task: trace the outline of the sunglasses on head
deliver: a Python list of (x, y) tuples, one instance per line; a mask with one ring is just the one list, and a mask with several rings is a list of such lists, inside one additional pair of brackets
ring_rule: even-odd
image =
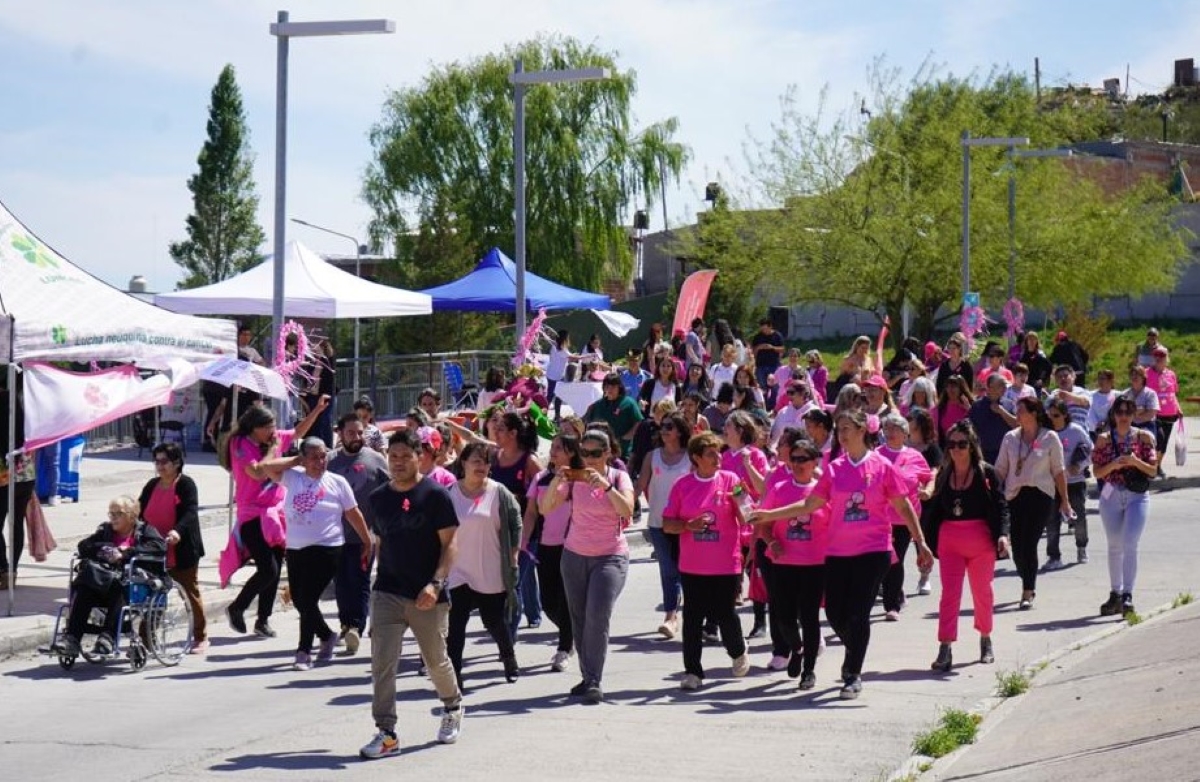
[(952, 439), (947, 441), (946, 447), (951, 450), (960, 449), (968, 449), (970, 445), (969, 441), (965, 439)]
[(587, 449), (581, 448), (580, 452), (583, 457), (590, 458), (599, 458), (604, 457), (607, 453), (607, 449), (602, 448), (596, 449)]

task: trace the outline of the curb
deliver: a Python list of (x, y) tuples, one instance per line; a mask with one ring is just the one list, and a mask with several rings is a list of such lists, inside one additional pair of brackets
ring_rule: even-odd
[[(967, 754), (980, 739), (1022, 705), (1022, 696), (1003, 697), (992, 695), (985, 698), (968, 711), (981, 717), (980, 726), (974, 742), (960, 746), (949, 754), (937, 759), (921, 755), (912, 755), (888, 776), (888, 780), (915, 779), (922, 778), (941, 779), (963, 755)], [(1030, 689), (1040, 684), (1038, 674), (1056, 662), (1119, 634), (1136, 629), (1171, 612), (1176, 607), (1172, 601), (1153, 608), (1141, 616), (1141, 621), (1133, 626), (1123, 619), (1076, 642), (1048, 653), (1020, 669), (1030, 680)]]

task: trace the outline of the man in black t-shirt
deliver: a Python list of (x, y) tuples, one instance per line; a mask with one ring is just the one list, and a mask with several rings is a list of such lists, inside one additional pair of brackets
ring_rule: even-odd
[(772, 374), (780, 367), (780, 358), (784, 350), (784, 343), (782, 335), (773, 328), (772, 321), (768, 318), (763, 318), (759, 324), (759, 330), (752, 339), (751, 346), (755, 364), (755, 374), (759, 387), (764, 389), (768, 386), (767, 379), (768, 375)]
[(378, 569), (371, 600), (373, 705), (372, 712), (379, 733), (359, 751), (363, 758), (374, 759), (400, 754), (400, 746), (395, 732), (396, 716), (395, 674), (404, 632), (411, 627), (432, 682), (445, 707), (437, 737), (439, 743), (454, 743), (458, 738), (462, 717), (461, 694), (446, 648), (449, 606), (446, 582), (456, 551), (457, 516), (446, 489), (419, 473), (417, 458), (421, 445), (415, 430), (401, 430), (390, 437), (387, 458), (391, 481), (371, 493), (372, 531), (378, 539), (377, 554)]

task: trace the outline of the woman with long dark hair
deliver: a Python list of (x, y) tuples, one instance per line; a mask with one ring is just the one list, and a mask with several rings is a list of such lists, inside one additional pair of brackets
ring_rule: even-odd
[(657, 363), (653, 380), (642, 384), (639, 394), (640, 407), (646, 412), (650, 411), (657, 402), (664, 398), (671, 398), (678, 404), (681, 398), (681, 387), (675, 361), (669, 357), (663, 356)]
[(952, 645), (957, 639), (964, 576), (968, 579), (972, 593), (974, 625), (980, 636), (980, 663), (989, 664), (995, 660), (992, 639), (994, 601), (993, 584), (996, 558), (1008, 555), (1009, 513), (997, 472), (984, 461), (978, 437), (969, 420), (963, 420), (954, 425), (948, 433), (945, 457), (937, 478), (933, 496), (927, 503), (928, 511), (923, 517), (930, 545), (938, 558), (942, 591), (939, 605), (938, 656), (931, 666), (935, 670), (948, 672), (953, 664)]
[(1013, 559), (1022, 581), (1022, 591), (1019, 607), (1023, 611), (1032, 608), (1035, 596), (1038, 566), (1038, 545), (1051, 513), (1055, 512), (1054, 502), (1056, 494), (1059, 498), (1059, 511), (1067, 517), (1073, 516), (1066, 481), (1062, 444), (1052, 427), (1039, 397), (1025, 397), (1016, 402), (1018, 426), (1004, 436), (995, 468), (1003, 484), (1010, 511)]
[(828, 505), (832, 516), (825, 561), (825, 615), (845, 646), (840, 699), (858, 699), (862, 689), (861, 673), (871, 635), (870, 614), (891, 558), (891, 518), (887, 511), (890, 507), (902, 516), (916, 548), (918, 566), (927, 566), (933, 561), (915, 513), (908, 499), (908, 490), (894, 465), (867, 445), (867, 416), (859, 410), (848, 410), (835, 417), (835, 428), (843, 453), (828, 464), (810, 495), (803, 501), (773, 509), (752, 511), (749, 519), (754, 524), (810, 514)]
[[(573, 651), (573, 636), (571, 620), (562, 578), (561, 564), (566, 536), (571, 523), (571, 503), (564, 502), (551, 507), (548, 500), (550, 484), (560, 471), (573, 469), (581, 471), (584, 467), (579, 438), (572, 434), (561, 432), (551, 441), (548, 466), (538, 474), (530, 491), (538, 506), (541, 525), (537, 567), (542, 609), (558, 629), (557, 646), (551, 661), (551, 671), (562, 672), (568, 669)], [(533, 530), (527, 530), (522, 532), (527, 538)]]
[[(492, 459), (490, 478), (506, 488), (516, 498), (523, 522), (532, 525), (536, 510), (527, 500), (527, 492), (535, 476), (541, 469), (541, 464), (536, 454), (539, 442), (535, 424), (526, 416), (513, 411), (504, 412), (490, 430), (496, 449), (487, 453)], [(538, 542), (536, 536), (526, 542), (526, 550), (520, 553), (517, 595), (517, 612), (509, 615), (510, 630), (514, 639), (517, 633), (522, 612), (535, 624), (534, 617), (540, 623), (540, 606), (526, 605), (526, 597), (531, 604), (537, 596), (536, 575), (534, 564)]]

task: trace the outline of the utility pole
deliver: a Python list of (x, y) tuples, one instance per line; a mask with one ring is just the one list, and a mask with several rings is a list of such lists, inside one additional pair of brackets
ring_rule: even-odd
[(1038, 57), (1035, 57), (1035, 70), (1034, 68), (1035, 84), (1036, 104), (1039, 108), (1041, 105), (1041, 84), (1040, 61)]

